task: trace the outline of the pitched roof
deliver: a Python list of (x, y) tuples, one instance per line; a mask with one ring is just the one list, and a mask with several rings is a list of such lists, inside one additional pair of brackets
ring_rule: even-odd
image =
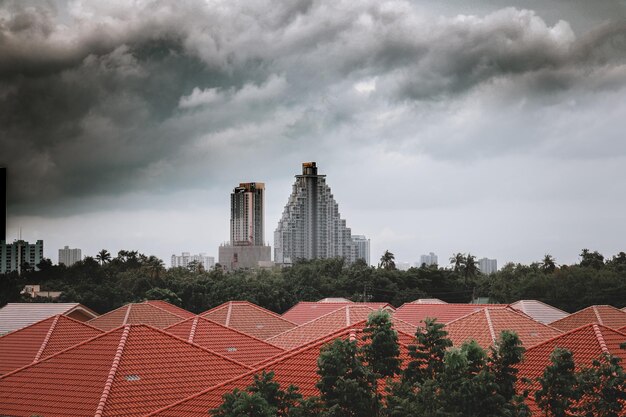
[(284, 352), (284, 349), (261, 340), (254, 337), (214, 322), (206, 318), (200, 316), (196, 316), (166, 328), (164, 330), (190, 342), (197, 344), (208, 349), (245, 364), (250, 365), (254, 364)]
[(522, 312), (536, 320), (545, 324), (549, 324), (555, 321), (564, 318), (570, 314), (566, 312), (550, 305), (537, 300), (520, 300), (509, 305), (511, 307)]
[[(317, 361), (322, 347), (336, 338), (360, 337), (361, 331), (356, 329), (347, 328), (307, 344), (284, 354), (272, 361), (267, 362), (257, 369), (225, 383), (210, 388), (186, 399), (150, 414), (150, 416), (173, 417), (181, 417), (207, 415), (209, 410), (216, 408), (222, 403), (224, 394), (231, 391), (235, 388), (243, 389), (250, 385), (254, 374), (259, 374), (263, 371), (274, 371), (275, 375), (274, 379), (284, 388), (291, 384), (298, 386), (300, 393), (306, 398), (320, 393), (315, 385), (319, 378), (317, 374)], [(406, 346), (401, 345), (401, 358), (408, 358)]]
[(263, 340), (267, 339), (292, 328), (297, 325), (275, 313), (247, 301), (230, 301), (200, 314), (200, 315), (229, 328), (235, 329)]
[(0, 337), (0, 375), (4, 374), (51, 355), (76, 344), (101, 334), (101, 330), (62, 315), (56, 315)]
[(142, 303), (130, 303), (87, 322), (91, 325), (106, 331), (113, 329), (126, 324), (147, 324), (159, 328), (164, 328), (184, 320), (186, 317), (163, 308), (159, 305), (144, 302)]
[(74, 318), (79, 319), (74, 316), (78, 314), (93, 318), (99, 315), (80, 303), (9, 303), (0, 309), (0, 335), (22, 328), (39, 321), (59, 314), (70, 315)]
[(196, 345), (188, 343), (168, 333), (146, 325), (125, 325), (63, 351), (26, 367), (19, 369), (0, 378), (0, 415), (27, 416), (38, 414), (48, 417), (121, 416), (140, 416), (190, 395), (201, 390), (247, 372), (250, 368)]
[(356, 305), (362, 305), (370, 307), (373, 309), (383, 309), (396, 310), (389, 303), (377, 302), (357, 303), (346, 300), (347, 301), (325, 301), (324, 300), (317, 302), (299, 302), (283, 314), (282, 317), (296, 324), (303, 324), (312, 320), (339, 309), (347, 305), (353, 306)]
[(395, 311), (394, 316), (414, 326), (422, 326), (422, 323), (425, 318), (436, 318), (438, 323), (447, 323), (461, 317), (473, 312), (478, 311), (484, 308), (504, 308), (507, 306), (503, 304), (429, 304), (405, 303)]
[(318, 318), (286, 331), (266, 340), (287, 350), (292, 349), (330, 334), (353, 324), (367, 319), (368, 315), (375, 310), (365, 305), (346, 305), (338, 309)]
[(600, 324), (615, 329), (626, 326), (626, 313), (614, 307), (607, 305), (594, 305), (581, 310), (570, 315), (564, 318), (551, 323), (551, 326), (555, 327), (563, 331), (568, 331), (582, 326), (587, 324), (594, 323)]
[(437, 298), (421, 298), (423, 299), (418, 299), (411, 302), (411, 303), (418, 304), (446, 304), (448, 303), (444, 301)]
[(195, 317), (196, 314), (170, 303), (162, 300), (147, 300), (142, 303), (153, 305), (185, 318)]
[(456, 347), (466, 341), (474, 339), (483, 349), (492, 346), (497, 341), (502, 331), (506, 330), (515, 331), (525, 347), (532, 346), (561, 334), (561, 331), (539, 322), (515, 310), (506, 308), (492, 309), (486, 308), (455, 320), (447, 324), (445, 330)]

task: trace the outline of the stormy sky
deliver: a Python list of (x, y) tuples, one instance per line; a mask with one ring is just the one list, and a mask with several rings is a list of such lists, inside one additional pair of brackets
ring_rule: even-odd
[(56, 262), (58, 247), (81, 247), (85, 256), (101, 250), (134, 249), (163, 258), (168, 266), (171, 253), (204, 252), (217, 257), (217, 245), (229, 239), (229, 194), (239, 182), (266, 182), (266, 240), (273, 245), (273, 233), (302, 161), (317, 161), (353, 234), (366, 234), (372, 241), (372, 264), (388, 248), (399, 261), (413, 262), (433, 250), (444, 264), (454, 251), (528, 264), (550, 253), (561, 263), (574, 263), (583, 247), (612, 256), (626, 246), (626, 1), (599, 0), (432, 1), (428, 0), (294, 0), (281, 2), (248, 0), (110, 1), (0, 1), (0, 165), (8, 167), (8, 240), (16, 237), (20, 226), (25, 240), (45, 239), (45, 255)]

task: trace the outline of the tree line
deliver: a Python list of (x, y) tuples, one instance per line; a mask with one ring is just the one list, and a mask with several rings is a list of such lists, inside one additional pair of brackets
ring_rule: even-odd
[(518, 377), (518, 364), (523, 360), (524, 348), (515, 333), (503, 331), (496, 345), (487, 352), (472, 340), (454, 348), (442, 325), (431, 319), (425, 320), (425, 326), (417, 329), (415, 343), (409, 346), (407, 363), (402, 363), (397, 335), (393, 329), (388, 312), (378, 311), (370, 315), (360, 344), (355, 338), (339, 338), (323, 347), (318, 359), (318, 380), (316, 385), (321, 395), (304, 399), (296, 386), (280, 387), (271, 371), (255, 375), (252, 383), (245, 389), (235, 389), (223, 396), (223, 404), (208, 413), (216, 417), (436, 417), (526, 417), (531, 415), (527, 400), (532, 399), (544, 417), (616, 417), (622, 415), (626, 398), (626, 376), (617, 357), (606, 354), (596, 359), (590, 367), (576, 370), (571, 351), (556, 348), (550, 358), (550, 363), (536, 380), (528, 381)]
[(508, 303), (523, 299), (537, 299), (572, 313), (591, 304), (610, 304), (621, 308), (626, 302), (626, 254), (622, 252), (606, 260), (602, 254), (584, 249), (580, 256), (580, 262), (572, 265), (560, 265), (550, 256), (529, 265), (507, 264), (498, 272), (488, 275), (481, 274), (472, 255), (459, 253), (452, 256), (448, 265), (424, 265), (404, 271), (396, 270), (392, 252), (386, 251), (379, 266), (373, 268), (361, 260), (349, 265), (342, 258), (299, 261), (291, 267), (259, 270), (224, 272), (220, 267), (206, 272), (201, 264), (192, 262), (187, 268), (179, 267), (166, 269), (162, 260), (130, 250), (122, 250), (115, 256), (104, 250), (69, 267), (53, 264), (47, 258), (38, 265), (39, 270), (27, 267), (22, 274), (12, 273), (0, 275), (0, 305), (18, 301), (34, 301), (19, 294), (26, 284), (40, 284), (43, 290), (62, 291), (59, 302), (79, 302), (102, 314), (127, 303), (151, 299), (163, 299), (193, 312), (198, 313), (230, 300), (246, 300), (281, 314), (299, 301), (314, 301), (327, 297), (342, 297), (355, 301), (388, 302), (395, 306), (421, 298), (437, 298), (449, 302), (468, 302), (479, 297), (488, 297), (491, 302)]

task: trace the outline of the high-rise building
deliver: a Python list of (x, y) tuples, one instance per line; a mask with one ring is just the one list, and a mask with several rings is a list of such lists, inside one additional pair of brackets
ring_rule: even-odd
[(362, 235), (353, 235), (352, 240), (356, 247), (356, 259), (362, 259), (370, 266), (370, 239), (366, 238), (366, 236)]
[(271, 262), (271, 248), (265, 245), (264, 238), (264, 202), (265, 184), (258, 182), (251, 182), (247, 183), (240, 183), (238, 187), (235, 187), (231, 195), (230, 242), (219, 247), (218, 257), (221, 267), (228, 270), (256, 268), (262, 266), (269, 266)]
[(30, 244), (30, 243), (20, 239), (21, 240), (16, 240), (12, 243), (7, 243), (4, 240), (0, 241), (0, 273), (4, 274), (4, 273), (16, 271), (20, 274), (27, 263), (30, 268), (38, 270), (37, 266), (43, 259), (43, 240), (37, 240), (35, 244)]
[(76, 248), (71, 250), (67, 245), (62, 249), (58, 249), (58, 265), (63, 264), (68, 267), (81, 260), (82, 256), (81, 249)]
[(215, 264), (215, 258), (211, 256), (207, 256), (206, 253), (200, 253), (196, 255), (192, 255), (188, 252), (182, 252), (181, 257), (173, 254), (171, 257), (171, 267), (182, 267), (187, 268), (190, 263), (195, 262), (203, 266), (204, 269), (208, 271), (214, 268)]
[(315, 162), (302, 163), (302, 175), (296, 175), (296, 179), (290, 196), (274, 234), (275, 263), (289, 265), (300, 259), (344, 257), (350, 264), (357, 258), (357, 249), (345, 220), (341, 218), (338, 207), (330, 188), (326, 183), (325, 175), (319, 175)]
[(495, 259), (482, 258), (478, 260), (478, 266), (482, 274), (488, 275), (497, 272), (497, 260)]
[(434, 265), (438, 265), (438, 258), (436, 254), (432, 252), (431, 252), (427, 255), (421, 255), (420, 258), (420, 262), (418, 266), (419, 268), (423, 265), (429, 266)]

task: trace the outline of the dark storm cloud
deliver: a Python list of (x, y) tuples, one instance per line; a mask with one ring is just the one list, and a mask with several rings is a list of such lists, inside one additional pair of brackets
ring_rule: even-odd
[[(624, 82), (625, 28), (623, 21), (607, 25), (578, 39), (565, 21), (549, 26), (532, 11), (506, 9), (484, 16), (434, 17), (420, 14), (405, 1), (322, 2), (310, 0), (278, 5), (271, 1), (189, 2), (150, 1), (131, 6), (123, 2), (72, 2), (65, 21), (51, 5), (33, 6), (17, 2), (3, 4), (0, 15), (0, 162), (10, 168), (10, 203), (21, 213), (38, 213), (36, 202), (51, 202), (60, 198), (120, 194), (136, 190), (159, 192), (219, 177), (235, 157), (245, 163), (258, 153), (285, 157), (305, 147), (351, 147), (344, 130), (375, 112), (392, 111), (397, 103), (426, 103), (458, 98), (485, 85), (505, 81), (502, 94), (517, 97), (520, 89), (534, 97), (557, 91), (606, 89)], [(352, 87), (362, 82), (371, 92), (359, 96)], [(402, 123), (384, 130), (402, 133)]]

